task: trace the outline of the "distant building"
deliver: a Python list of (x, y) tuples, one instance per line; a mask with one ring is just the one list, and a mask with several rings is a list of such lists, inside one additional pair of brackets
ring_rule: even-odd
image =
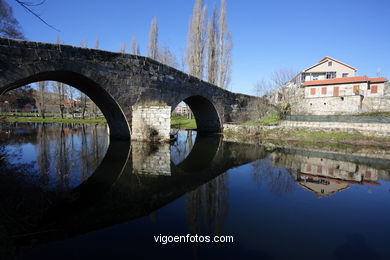
[(180, 104), (172, 111), (173, 115), (187, 115), (190, 111), (189, 107), (186, 105), (180, 105)]

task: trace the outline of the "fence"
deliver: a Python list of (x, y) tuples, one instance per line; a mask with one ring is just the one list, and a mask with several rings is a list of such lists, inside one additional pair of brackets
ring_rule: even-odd
[(290, 121), (311, 122), (335, 122), (356, 123), (382, 123), (389, 124), (390, 122), (390, 116), (359, 116), (339, 115), (286, 115), (281, 119)]

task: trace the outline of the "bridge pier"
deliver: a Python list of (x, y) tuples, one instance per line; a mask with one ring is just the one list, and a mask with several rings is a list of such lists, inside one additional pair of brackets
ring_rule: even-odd
[(132, 130), (131, 139), (139, 141), (165, 141), (169, 140), (170, 136), (171, 118), (171, 107), (163, 105), (136, 105), (132, 107)]

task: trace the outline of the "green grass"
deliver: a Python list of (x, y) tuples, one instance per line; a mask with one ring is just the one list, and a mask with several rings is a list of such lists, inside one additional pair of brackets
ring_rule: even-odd
[(241, 124), (241, 125), (250, 126), (265, 126), (270, 124), (274, 124), (279, 122), (280, 118), (279, 112), (275, 110), (272, 110), (268, 112), (268, 116), (265, 117), (260, 119), (247, 121)]
[[(0, 116), (9, 116), (26, 117), (38, 117), (38, 115), (37, 113), (23, 112), (2, 112), (1, 111)], [(44, 114), (48, 117), (57, 117), (61, 115), (58, 113), (46, 113)]]
[(96, 118), (98, 119), (92, 118), (84, 118), (86, 119), (78, 118), (74, 118), (76, 119), (70, 118), (63, 118), (63, 119), (59, 117), (45, 117), (44, 119), (40, 117), (8, 117), (2, 120), (5, 122), (19, 122), (44, 123), (94, 123), (103, 124), (107, 123), (105, 119), (106, 118)]
[(192, 119), (188, 119), (187, 116), (172, 116), (171, 119), (171, 127), (174, 128), (196, 128), (196, 122), (194, 118)]
[(268, 117), (261, 119), (249, 121), (247, 121), (241, 124), (241, 125), (250, 126), (255, 126), (259, 125), (263, 126), (279, 122), (279, 118), (276, 116), (272, 116)]
[(385, 149), (390, 149), (390, 138), (386, 137), (374, 136), (376, 137), (365, 136), (357, 132), (323, 131), (318, 131), (307, 129), (293, 129), (289, 130), (283, 129), (264, 129), (257, 135), (249, 135), (241, 132), (225, 131), (224, 130), (223, 135), (243, 142), (247, 141), (261, 143), (271, 143), (277, 145), (283, 145), (302, 147), (311, 147), (315, 146), (319, 148), (326, 148), (324, 147), (342, 149), (354, 149), (358, 147), (379, 147)]
[(351, 132), (353, 133), (347, 132), (335, 132), (315, 131), (311, 131), (299, 129), (288, 134), (291, 137), (301, 138), (310, 141), (326, 141), (330, 140), (339, 141), (349, 141), (358, 139), (361, 140), (365, 140), (370, 138), (359, 133)]

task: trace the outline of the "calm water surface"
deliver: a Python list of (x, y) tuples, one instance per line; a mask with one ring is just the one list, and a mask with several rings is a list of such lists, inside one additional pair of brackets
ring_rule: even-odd
[[(196, 131), (180, 131), (178, 140), (171, 144), (129, 143), (109, 140), (107, 127), (100, 125), (82, 125), (2, 124), (0, 128), (0, 204), (0, 254), (5, 258), (30, 259), (79, 259), (102, 258), (133, 259), (155, 258), (186, 259), (224, 258), (261, 259), (390, 259), (390, 248), (388, 244), (390, 233), (390, 155), (384, 151), (358, 152), (333, 152), (310, 149), (268, 149), (259, 145), (229, 142), (218, 136), (197, 136)], [(188, 234), (202, 236), (233, 236), (234, 243), (155, 243), (154, 236), (184, 235)]]

